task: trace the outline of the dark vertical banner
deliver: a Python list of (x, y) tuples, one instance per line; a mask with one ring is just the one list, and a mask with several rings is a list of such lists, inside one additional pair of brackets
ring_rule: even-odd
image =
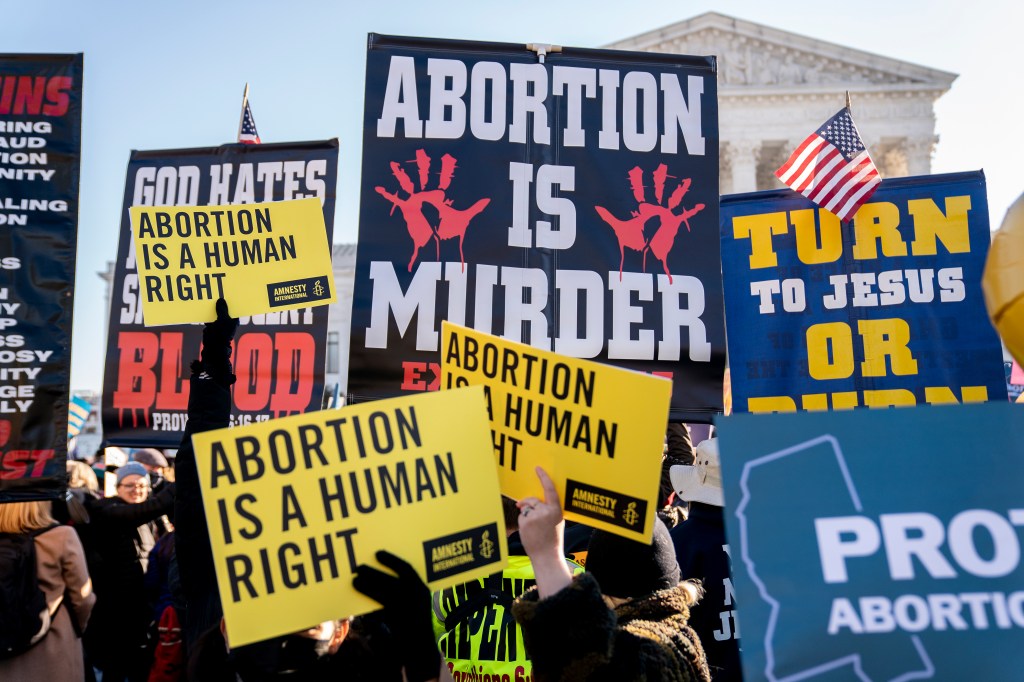
[[(203, 325), (144, 326), (129, 213), (130, 206), (243, 204), (317, 197), (322, 203), (329, 244), (332, 240), (338, 153), (337, 139), (327, 141), (252, 145), (232, 144), (214, 148), (133, 152), (128, 166), (111, 305), (102, 403), (104, 436), (111, 445), (178, 447), (187, 418), (190, 363), (200, 355)], [(232, 425), (258, 422), (320, 408), (324, 389), (328, 308), (321, 306), (240, 318), (233, 359), (237, 381), (233, 388)], [(186, 287), (175, 293), (183, 299), (197, 294)]]
[(673, 378), (672, 418), (704, 422), (721, 410), (725, 339), (718, 233), (718, 115), (715, 58), (566, 48), (542, 56), (523, 45), (370, 36), (367, 60), (360, 223), (352, 327), (349, 398), (360, 401), (438, 388), (440, 321), (445, 320), (548, 350)]
[(0, 502), (60, 497), (66, 480), (67, 429), (80, 167), (83, 55), (34, 55), (0, 54), (0, 281)]
[(848, 223), (789, 189), (722, 197), (722, 263), (725, 280), (733, 398), (736, 412), (778, 412), (1007, 400), (1000, 343), (986, 312), (980, 282), (990, 240), (985, 180), (981, 171), (886, 180)]

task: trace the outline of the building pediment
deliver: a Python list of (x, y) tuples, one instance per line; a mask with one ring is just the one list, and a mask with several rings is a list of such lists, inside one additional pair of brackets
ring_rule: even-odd
[(715, 13), (709, 12), (690, 19), (611, 44), (608, 48), (699, 55), (714, 55), (718, 57), (719, 80), (723, 95), (734, 89), (753, 90), (769, 87), (775, 94), (782, 90), (811, 91), (823, 89), (834, 91), (837, 87), (861, 91), (884, 90), (934, 90), (937, 95), (948, 90), (957, 74), (929, 68)]

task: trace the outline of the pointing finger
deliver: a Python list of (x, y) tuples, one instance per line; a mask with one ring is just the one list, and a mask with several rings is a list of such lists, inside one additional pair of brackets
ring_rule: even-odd
[(545, 504), (552, 504), (561, 509), (559, 494), (553, 482), (546, 472), (542, 467), (538, 466), (535, 469), (545, 495)]

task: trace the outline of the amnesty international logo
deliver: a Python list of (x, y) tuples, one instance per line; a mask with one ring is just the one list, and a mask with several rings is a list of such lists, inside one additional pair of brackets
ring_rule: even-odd
[(648, 507), (647, 501), (633, 496), (566, 478), (565, 509), (634, 532), (644, 533)]
[(489, 559), (493, 556), (494, 550), (494, 544), (490, 537), (490, 531), (485, 530), (481, 536), (480, 549), (480, 554), (484, 559)]
[(426, 541), (423, 544), (426, 567), (426, 577), (428, 582), (463, 573), (484, 566), (498, 562), (502, 559), (500, 550), (492, 538), (497, 536), (498, 530), (496, 522)]
[(331, 291), (323, 285), (324, 276), (280, 282), (272, 283), (267, 285), (269, 303), (271, 307), (277, 307), (290, 306), (324, 300), (331, 298)]
[(636, 502), (630, 502), (624, 510), (622, 515), (623, 521), (631, 527), (636, 525), (640, 519), (640, 515), (636, 509), (637, 505)]

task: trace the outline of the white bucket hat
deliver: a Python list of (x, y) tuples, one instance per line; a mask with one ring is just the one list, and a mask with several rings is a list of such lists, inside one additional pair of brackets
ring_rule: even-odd
[(724, 507), (720, 462), (717, 437), (702, 441), (697, 447), (694, 465), (675, 465), (670, 468), (670, 478), (676, 494), (684, 501), (702, 503), (720, 507)]

